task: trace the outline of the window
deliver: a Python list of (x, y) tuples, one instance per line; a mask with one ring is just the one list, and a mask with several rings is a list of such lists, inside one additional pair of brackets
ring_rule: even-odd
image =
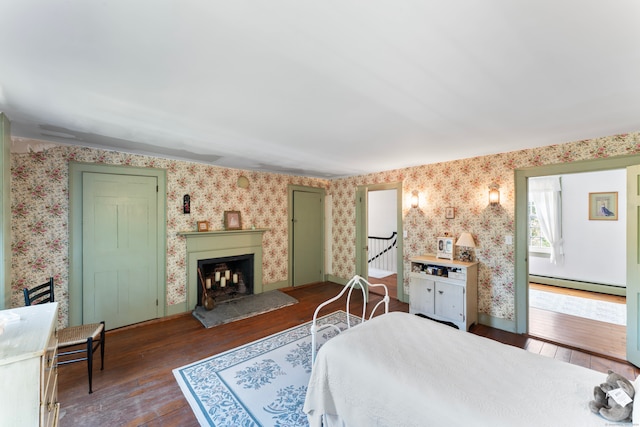
[(542, 234), (539, 221), (537, 215), (536, 208), (532, 200), (528, 204), (529, 226), (528, 243), (530, 252), (546, 253), (550, 253), (551, 246), (548, 240)]
[(549, 262), (553, 264), (563, 263), (563, 246), (561, 226), (561, 220), (562, 216), (561, 209), (562, 202), (561, 191), (561, 178), (558, 176), (549, 176), (543, 177), (530, 178), (528, 182), (530, 199), (529, 210), (530, 214), (529, 223), (533, 223), (533, 227), (530, 226), (529, 243), (532, 244), (533, 252), (549, 253)]

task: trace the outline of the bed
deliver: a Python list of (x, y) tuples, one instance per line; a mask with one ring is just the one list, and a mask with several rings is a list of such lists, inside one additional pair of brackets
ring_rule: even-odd
[(391, 312), (373, 318), (334, 337), (320, 348), (312, 370), (304, 406), (311, 427), (406, 426), (606, 426), (608, 421), (589, 411), (588, 402), (593, 398), (593, 387), (605, 381), (606, 374), (539, 355), (465, 332), (422, 317), (401, 312)]

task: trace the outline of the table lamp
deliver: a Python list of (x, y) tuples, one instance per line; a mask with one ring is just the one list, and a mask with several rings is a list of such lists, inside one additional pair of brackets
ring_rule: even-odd
[(471, 262), (473, 258), (472, 254), (472, 250), (476, 247), (475, 242), (471, 233), (467, 232), (463, 232), (460, 236), (456, 243), (456, 246), (460, 247), (458, 258), (461, 261), (467, 262)]

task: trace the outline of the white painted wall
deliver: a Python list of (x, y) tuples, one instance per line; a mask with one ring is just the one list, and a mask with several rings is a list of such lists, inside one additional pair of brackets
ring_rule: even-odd
[[(621, 286), (626, 286), (626, 169), (562, 175), (562, 223), (564, 242), (564, 262), (555, 265), (550, 263), (548, 257), (531, 253), (529, 259), (529, 273), (542, 276)], [(589, 220), (589, 192), (612, 192), (618, 191), (618, 221)]]
[(392, 190), (368, 191), (368, 236), (389, 237), (393, 232), (397, 231), (397, 190)]

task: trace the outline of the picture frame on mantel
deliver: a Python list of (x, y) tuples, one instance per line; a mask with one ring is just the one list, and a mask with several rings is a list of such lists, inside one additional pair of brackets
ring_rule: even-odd
[(238, 230), (242, 229), (241, 215), (240, 211), (224, 211), (224, 224), (225, 230)]
[(207, 221), (197, 221), (197, 231), (200, 232), (204, 232), (209, 231), (209, 222)]

